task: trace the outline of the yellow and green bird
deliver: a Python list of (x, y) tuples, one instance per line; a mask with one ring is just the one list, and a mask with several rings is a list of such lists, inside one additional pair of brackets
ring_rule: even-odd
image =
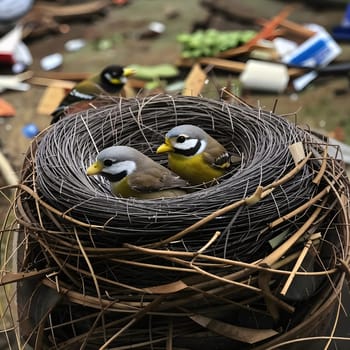
[(169, 168), (192, 185), (196, 185), (211, 181), (218, 178), (226, 173), (233, 163), (240, 161), (240, 158), (231, 156), (222, 144), (221, 144), (202, 129), (194, 125), (184, 124), (172, 128), (165, 136), (165, 142), (157, 148), (157, 153), (168, 153), (168, 160)]
[(117, 65), (111, 65), (104, 68), (101, 72), (86, 79), (76, 84), (72, 90), (63, 98), (59, 105), (52, 114), (51, 124), (53, 124), (59, 120), (63, 116), (68, 107), (79, 102), (89, 102), (101, 95), (119, 95), (127, 80), (127, 78), (135, 73), (134, 69), (124, 67)]
[(102, 175), (110, 181), (111, 186), (111, 190), (115, 195), (126, 198), (130, 197), (134, 197), (142, 199), (152, 199), (166, 197), (173, 197), (187, 194), (184, 188), (188, 185), (186, 181), (134, 148), (127, 146), (111, 146), (101, 151), (97, 156), (96, 161), (86, 169), (87, 175)]

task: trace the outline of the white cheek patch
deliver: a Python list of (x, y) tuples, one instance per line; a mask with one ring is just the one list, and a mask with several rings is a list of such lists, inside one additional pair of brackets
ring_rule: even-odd
[(174, 145), (175, 148), (181, 150), (187, 150), (192, 148), (195, 147), (198, 141), (197, 139), (188, 139), (181, 143), (179, 143), (175, 142)]
[(201, 146), (200, 147), (196, 153), (197, 154), (198, 154), (202, 153), (205, 149), (207, 145), (207, 142), (203, 140), (200, 141)]
[[(174, 143), (174, 148), (184, 151), (190, 150), (195, 148), (197, 146), (198, 140), (199, 139), (188, 139), (181, 143)], [(203, 152), (206, 147), (207, 143), (205, 142), (207, 141), (201, 140), (199, 149), (197, 150), (195, 154), (199, 154), (199, 153)]]
[(104, 75), (105, 77), (108, 81), (112, 80), (112, 77), (110, 73), (106, 72)]
[(111, 166), (103, 168), (103, 172), (113, 175), (119, 174), (123, 172), (126, 172), (128, 176), (136, 170), (136, 163), (133, 161), (122, 161), (112, 164)]

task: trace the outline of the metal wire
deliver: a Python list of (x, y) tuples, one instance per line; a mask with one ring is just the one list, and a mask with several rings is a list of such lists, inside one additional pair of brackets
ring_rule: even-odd
[[(203, 335), (203, 328), (210, 335), (209, 330), (193, 321), (194, 314), (253, 329), (275, 328), (283, 335), (304, 317), (306, 303), (313, 314), (326, 315), (319, 295), (328, 295), (341, 285), (341, 274), (336, 267), (337, 260), (349, 262), (348, 206), (343, 198), (349, 198), (349, 184), (340, 161), (324, 153), (330, 145), (274, 113), (249, 106), (197, 97), (158, 95), (151, 97), (106, 99), (104, 105), (66, 117), (48, 128), (34, 142), (28, 152), (16, 201), (16, 214), (24, 244), (22, 271), (41, 271), (51, 267), (55, 274), (43, 278), (32, 293), (23, 288), (18, 290), (24, 301), (31, 300), (31, 310), (37, 308), (36, 300), (48, 302), (48, 291), (65, 297), (49, 306), (33, 327), (33, 332), (43, 333), (53, 349), (66, 349), (68, 345), (83, 349), (97, 349), (109, 345), (124, 348), (132, 347), (151, 348), (154, 341), (163, 342), (172, 337), (176, 347), (187, 347), (192, 336), (197, 343)], [(190, 187), (188, 194), (174, 198), (147, 200), (118, 198), (111, 193), (108, 181), (101, 177), (87, 177), (85, 171), (102, 149), (116, 144), (134, 147), (160, 163), (167, 165), (166, 157), (154, 153), (170, 128), (183, 123), (199, 125), (232, 152), (241, 154), (243, 161), (211, 187), (199, 186)], [(303, 237), (321, 233), (306, 260), (312, 262), (300, 268), (305, 275), (295, 275), (291, 294), (281, 297), (280, 292), (304, 247)], [(218, 340), (228, 348), (247, 348), (246, 344), (231, 339), (232, 334), (219, 336), (205, 338), (206, 346), (215, 347)], [(289, 146), (300, 141), (307, 156), (304, 166), (295, 165)], [(273, 190), (252, 205), (244, 200), (254, 194), (259, 186)], [(276, 248), (268, 242), (275, 237), (282, 237)], [(287, 241), (288, 246), (281, 255), (274, 253)], [(270, 258), (268, 267), (260, 265), (260, 259)], [(288, 311), (280, 316), (273, 314), (275, 308)], [(44, 320), (49, 313), (49, 322)]]
[[(287, 146), (300, 141), (308, 148), (309, 135), (285, 119), (268, 112), (250, 107), (195, 97), (161, 95), (142, 99), (118, 99), (101, 109), (92, 109), (64, 119), (48, 130), (40, 142), (36, 155), (36, 183), (41, 196), (54, 207), (82, 221), (103, 226), (104, 232), (109, 232), (124, 241), (128, 238), (145, 243), (153, 242), (175, 233), (229, 204), (253, 194), (259, 185), (263, 186), (280, 178), (295, 165)], [(178, 198), (156, 200), (122, 199), (111, 194), (108, 182), (101, 178), (86, 176), (85, 169), (95, 158), (97, 153), (106, 147), (117, 144), (134, 147), (166, 166), (166, 159), (155, 154), (155, 149), (161, 143), (166, 132), (174, 126), (183, 123), (190, 123), (200, 126), (226, 146), (229, 151), (242, 154), (243, 161), (215, 185), (208, 188), (197, 186), (193, 192)], [(222, 237), (216, 245), (210, 248), (212, 254), (233, 258), (244, 259), (258, 252), (265, 253), (262, 248), (269, 239), (285, 229), (282, 224), (276, 232), (272, 231), (262, 237), (260, 233), (268, 223), (299, 206), (313, 196), (316, 187), (312, 182), (312, 172), (309, 167), (305, 168), (290, 181), (274, 190), (273, 194), (256, 205), (240, 211), (239, 215), (230, 212), (215, 219), (199, 229), (177, 245), (173, 243), (173, 248), (181, 246), (190, 251), (197, 251), (217, 229), (225, 233), (226, 238)]]

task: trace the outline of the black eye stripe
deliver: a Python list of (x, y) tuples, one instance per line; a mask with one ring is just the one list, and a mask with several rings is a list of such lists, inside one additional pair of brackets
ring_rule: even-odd
[(105, 159), (103, 163), (104, 165), (104, 166), (108, 167), (112, 165), (113, 164), (112, 160), (108, 159), (106, 159), (106, 161)]

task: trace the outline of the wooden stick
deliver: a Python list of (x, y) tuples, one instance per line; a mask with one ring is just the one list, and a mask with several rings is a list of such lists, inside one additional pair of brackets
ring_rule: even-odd
[[(280, 26), (286, 29), (296, 35), (298, 35), (305, 38), (309, 38), (313, 36), (315, 32), (302, 25), (287, 19), (284, 19), (284, 20), (280, 22)], [(256, 22), (261, 25), (262, 25), (266, 24), (267, 20), (265, 19), (258, 19)]]
[(322, 210), (322, 206), (318, 206), (315, 210), (311, 215), (299, 229), (287, 240), (269, 255), (262, 260), (261, 264), (265, 264), (268, 266), (270, 266), (278, 260), (289, 250), (291, 246), (293, 246), (312, 224)]
[(293, 281), (295, 277), (296, 273), (300, 267), (306, 256), (312, 244), (312, 240), (308, 240), (300, 254), (285, 284), (280, 293), (280, 294), (285, 295), (286, 295), (287, 292)]
[(328, 144), (326, 144), (324, 150), (322, 162), (320, 169), (318, 173), (314, 179), (313, 178), (313, 183), (317, 184), (318, 186), (326, 170), (328, 157), (327, 158), (328, 150)]
[(263, 28), (248, 42), (240, 47), (236, 48), (229, 49), (219, 54), (220, 57), (231, 57), (238, 54), (247, 52), (251, 51), (254, 46), (258, 44), (259, 40), (264, 39), (271, 36), (280, 24), (282, 22), (286, 19), (294, 8), (291, 6), (286, 6), (282, 11), (270, 20), (264, 20)]
[(327, 186), (320, 192), (314, 197), (312, 198), (308, 201), (294, 210), (283, 216), (277, 219), (271, 223), (269, 225), (270, 230), (271, 229), (275, 227), (301, 212), (308, 208), (319, 200), (323, 198), (330, 190), (330, 186)]
[(14, 170), (9, 162), (2, 152), (0, 150), (0, 171), (5, 181), (8, 185), (13, 186), (18, 184), (19, 180)]
[(41, 77), (32, 77), (28, 82), (35, 85), (50, 86), (52, 86), (61, 88), (69, 90), (73, 88), (76, 84), (74, 81), (66, 80), (56, 79)]
[(292, 155), (295, 165), (296, 165), (305, 158), (305, 154), (303, 144), (301, 141), (292, 144), (288, 147), (290, 152)]
[(288, 17), (294, 8), (291, 6), (286, 6), (274, 17), (272, 19), (268, 21), (264, 24), (264, 28), (254, 37), (246, 44), (249, 46), (251, 46), (257, 43), (259, 40), (264, 39), (270, 36), (273, 31), (280, 25), (280, 23)]

